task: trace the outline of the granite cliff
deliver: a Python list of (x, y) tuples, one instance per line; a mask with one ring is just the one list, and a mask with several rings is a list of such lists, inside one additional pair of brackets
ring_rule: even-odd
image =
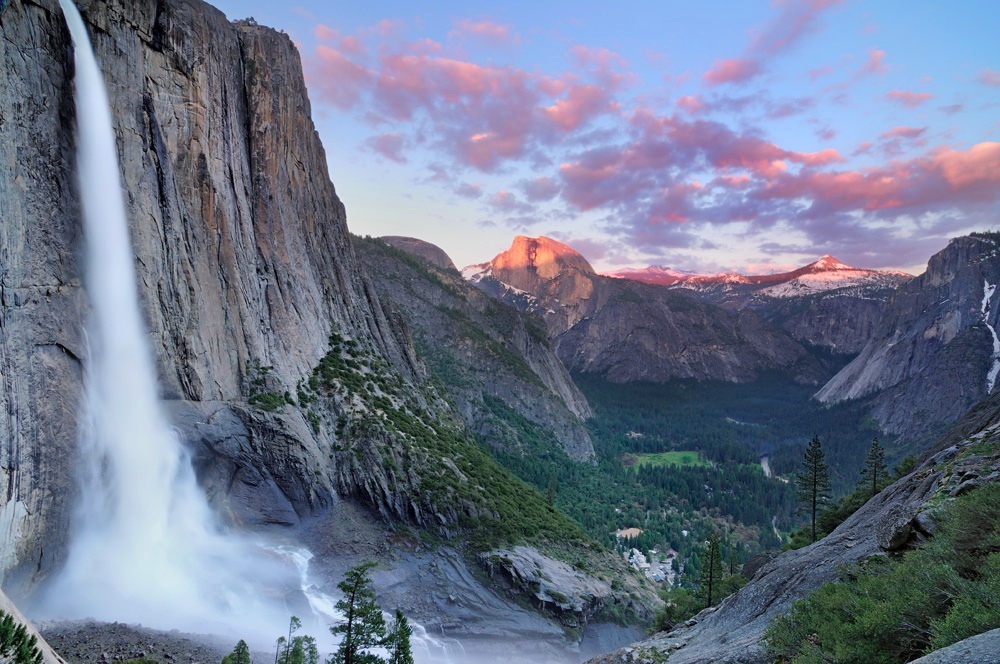
[(925, 274), (902, 285), (890, 298), (869, 342), (855, 359), (828, 382), (815, 396), (821, 401), (834, 402), (850, 399), (869, 399), (874, 416), (885, 430), (913, 439), (954, 422), (974, 404), (992, 392), (995, 383), (1000, 350), (995, 331), (1000, 321), (1000, 296), (996, 292), (996, 285), (1000, 280), (1000, 238), (994, 234), (979, 234), (952, 240), (945, 249), (931, 257)]

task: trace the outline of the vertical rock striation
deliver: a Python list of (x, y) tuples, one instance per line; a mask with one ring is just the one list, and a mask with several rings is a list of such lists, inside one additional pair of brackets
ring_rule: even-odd
[[(222, 13), (198, 0), (80, 1), (106, 80), (115, 120), (143, 310), (158, 361), (164, 393), (186, 440), (196, 444), (196, 461), (217, 503), (237, 519), (287, 523), (334, 502), (337, 488), (332, 470), (317, 471), (328, 442), (313, 433), (297, 409), (275, 415), (245, 407), (254, 366), (268, 366), (263, 389), (280, 395), (308, 376), (325, 352), (331, 328), (348, 330), (410, 379), (419, 371), (404, 325), (388, 317), (354, 257), (342, 205), (328, 176), (324, 151), (311, 120), (299, 57), (289, 37), (250, 23), (230, 23)], [(85, 344), (82, 334), (86, 305), (77, 250), (80, 233), (73, 154), (72, 58), (69, 39), (56, 0), (14, 0), (2, 16), (0, 91), (0, 307), (0, 490), (3, 496), (0, 515), (0, 573), (7, 572), (7, 586), (24, 587), (48, 574), (62, 552), (75, 483), (72, 473)]]

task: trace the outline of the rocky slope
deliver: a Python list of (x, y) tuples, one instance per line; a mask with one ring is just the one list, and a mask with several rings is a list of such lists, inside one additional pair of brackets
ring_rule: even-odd
[(1000, 350), (995, 331), (1000, 321), (1000, 298), (995, 288), (1000, 279), (1000, 237), (994, 234), (983, 234), (955, 239), (943, 250), (931, 258), (926, 273), (902, 286), (890, 299), (871, 339), (857, 358), (830, 380), (815, 396), (823, 402), (863, 398), (871, 399), (873, 414), (886, 430), (911, 438), (919, 437), (927, 428), (941, 427), (956, 420), (972, 405), (991, 392), (995, 384)]
[(818, 382), (823, 376), (822, 368), (803, 346), (750, 311), (728, 311), (661, 287), (597, 275), (587, 261), (574, 250), (551, 239), (517, 237), (511, 247), (487, 264), (464, 269), (463, 275), (482, 290), (523, 310), (541, 314), (559, 357), (570, 370), (599, 374), (614, 382), (648, 381), (661, 382), (677, 377), (745, 382), (754, 380), (762, 370), (785, 370), (802, 382)]
[(839, 565), (912, 546), (933, 533), (934, 528), (927, 518), (941, 502), (981, 484), (1000, 482), (1000, 396), (995, 395), (975, 406), (950, 432), (927, 451), (914, 471), (877, 495), (827, 537), (803, 549), (785, 552), (758, 569), (749, 584), (717, 606), (702, 612), (674, 631), (663, 633), (629, 647), (591, 660), (592, 664), (661, 662), (667, 653), (671, 664), (706, 664), (710, 662), (761, 664), (771, 661), (761, 643), (765, 628), (775, 617), (787, 612), (794, 600), (804, 597), (824, 583), (835, 579)]
[(483, 441), (511, 453), (542, 452), (530, 449), (513, 424), (505, 420), (506, 409), (495, 400), (532, 422), (543, 432), (551, 432), (565, 453), (576, 460), (589, 460), (594, 454), (592, 443), (581, 421), (592, 414), (587, 403), (548, 344), (540, 323), (489, 297), (464, 281), (441, 249), (413, 238), (385, 238), (381, 240), (355, 239), (355, 245), (383, 301), (391, 302), (402, 312), (411, 326), (419, 353), (457, 407), (467, 425)]

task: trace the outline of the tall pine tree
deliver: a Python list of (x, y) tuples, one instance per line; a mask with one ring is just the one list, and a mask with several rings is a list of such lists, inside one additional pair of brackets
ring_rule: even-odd
[(885, 487), (888, 477), (888, 470), (885, 461), (884, 451), (876, 437), (873, 442), (861, 472), (858, 488), (866, 493), (870, 492), (869, 498), (873, 497)]
[(725, 575), (722, 560), (722, 546), (718, 534), (712, 533), (707, 539), (705, 557), (698, 589), (699, 595), (705, 602), (704, 608), (712, 607), (720, 595), (720, 586)]
[(805, 453), (803, 460), (803, 470), (796, 476), (797, 499), (800, 503), (799, 512), (809, 513), (811, 524), (811, 541), (815, 542), (817, 538), (816, 526), (819, 510), (829, 502), (831, 497), (831, 491), (829, 481), (828, 468), (824, 461), (824, 454), (821, 447), (821, 442), (818, 436), (814, 436)]
[(397, 608), (395, 614), (395, 618), (389, 630), (385, 645), (389, 653), (388, 664), (414, 664), (410, 642), (412, 631), (404, 614)]
[(347, 618), (345, 623), (330, 627), (330, 632), (336, 636), (342, 633), (343, 637), (329, 664), (381, 664), (385, 660), (370, 650), (385, 644), (386, 636), (386, 627), (382, 612), (370, 587), (371, 579), (368, 573), (375, 563), (367, 562), (350, 569), (337, 587), (344, 593), (344, 598), (336, 602), (336, 607)]

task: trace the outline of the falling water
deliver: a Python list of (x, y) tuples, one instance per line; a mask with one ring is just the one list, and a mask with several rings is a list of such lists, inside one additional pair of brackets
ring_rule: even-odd
[(159, 403), (155, 367), (139, 309), (135, 270), (118, 168), (115, 138), (106, 90), (80, 14), (71, 0), (60, 0), (76, 49), (77, 163), (85, 232), (85, 283), (92, 309), (88, 327), (89, 355), (85, 363), (86, 403), (80, 438), (82, 480), (67, 564), (49, 592), (52, 613), (66, 617), (92, 617), (105, 620), (124, 620), (155, 626), (229, 631), (266, 629), (265, 634), (280, 633), (288, 612), (259, 598), (261, 588), (281, 586), (284, 581), (252, 543), (221, 533), (195, 478), (188, 455), (168, 423)]
[[(139, 307), (135, 272), (119, 172), (114, 131), (106, 90), (81, 17), (72, 0), (60, 0), (74, 42), (76, 59), (77, 163), (85, 232), (85, 283), (92, 309), (88, 327), (89, 352), (85, 362), (86, 400), (80, 435), (81, 487), (66, 566), (49, 587), (42, 614), (55, 619), (81, 618), (138, 623), (151, 627), (231, 634), (258, 643), (285, 632), (291, 611), (286, 604), (289, 596), (299, 594), (301, 607), (312, 612), (321, 646), (332, 647), (324, 626), (341, 618), (331, 599), (308, 580), (309, 551), (298, 547), (276, 546), (221, 531), (197, 483), (189, 457), (161, 410), (154, 362)], [(414, 643), (421, 661), (448, 662), (461, 647), (457, 642), (433, 638), (414, 622)]]

